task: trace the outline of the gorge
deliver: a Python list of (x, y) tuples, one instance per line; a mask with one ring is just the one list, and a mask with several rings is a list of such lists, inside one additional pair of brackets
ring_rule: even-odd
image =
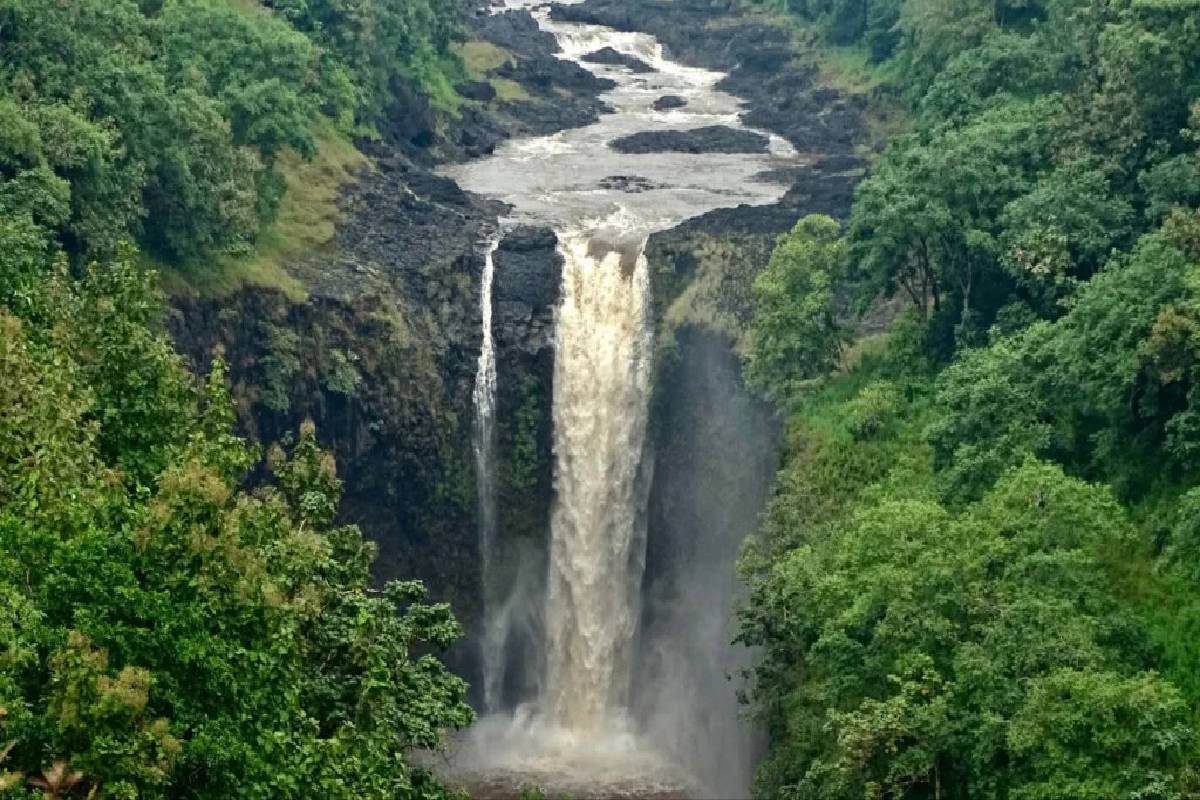
[[(348, 482), (342, 514), (382, 545), (376, 576), (417, 576), (468, 624), (468, 640), (449, 653), (449, 663), (469, 680), (481, 720), (458, 741), (445, 774), (485, 797), (515, 796), (527, 785), (543, 786), (554, 796), (744, 796), (760, 746), (737, 698), (748, 654), (732, 645), (737, 549), (757, 524), (777, 462), (778, 421), (742, 387), (738, 346), (749, 315), (749, 285), (781, 235), (805, 212), (844, 214), (860, 165), (861, 103), (820, 86), (801, 61), (781, 67), (785, 39), (728, 3), (640, 1), (636, 20), (610, 16), (638, 5), (512, 3), (478, 11), (469, 24), (480, 40), (509, 54), (481, 71), (481, 80), (522, 86), (531, 99), (488, 103), (486, 118), (469, 107), (457, 124), (435, 135), (432, 117), (397, 120), (394, 143), (373, 152), (376, 166), (343, 190), (343, 219), (330, 249), (289, 265), (314, 295), (302, 305), (251, 288), (216, 308), (181, 297), (177, 339), (201, 366), (216, 342), (230, 353), (235, 380), (261, 393), (285, 330), (299, 333), (298, 352), (354, 352), (363, 387), (353, 398), (328, 391), (324, 363), (302, 363), (284, 409), (247, 403), (246, 426), (265, 441), (312, 417)], [(398, 316), (405, 328), (401, 341), (379, 323)], [(771, 117), (763, 110), (787, 106), (797, 113)], [(703, 48), (679, 36), (702, 31)]]
[(1200, 0), (0, 0), (0, 800), (711, 800), (748, 797), (799, 800), (1187, 800), (1200, 791)]
[[(216, 342), (229, 352), (235, 380), (261, 393), (285, 329), (299, 333), (298, 352), (353, 351), (363, 384), (355, 398), (328, 391), (321, 362), (301, 365), (284, 410), (247, 403), (246, 425), (265, 441), (312, 417), (348, 482), (342, 513), (381, 545), (377, 577), (418, 576), (468, 624), (468, 640), (450, 653), (449, 663), (469, 680), (481, 720), (458, 741), (449, 774), (489, 796), (515, 796), (525, 784), (580, 798), (610, 792), (739, 796), (747, 794), (759, 744), (738, 701), (739, 676), (749, 656), (731, 644), (738, 547), (757, 525), (777, 462), (778, 423), (772, 410), (743, 389), (737, 347), (749, 316), (749, 286), (779, 236), (808, 211), (844, 215), (860, 166), (861, 102), (822, 87), (802, 61), (785, 65), (786, 38), (728, 4), (691, 1), (543, 5), (515, 0), (477, 12), (469, 24), (481, 40), (510, 54), (479, 77), (526, 87), (531, 99), (488, 104), (494, 123), (472, 111), (442, 134), (418, 115), (395, 123), (400, 143), (375, 152), (377, 166), (344, 190), (345, 216), (330, 250), (289, 266), (315, 296), (299, 306), (252, 288), (216, 307), (182, 298), (177, 338), (201, 366)], [(399, 341), (379, 321), (399, 316), (406, 330)], [(445, 155), (431, 160), (428, 140), (441, 134)], [(643, 143), (633, 149), (612, 145), (631, 137)]]
[[(667, 556), (656, 575), (674, 574), (683, 586), (709, 578), (703, 598), (672, 626), (663, 624), (670, 611), (643, 600), (654, 448), (647, 437), (655, 360), (650, 268), (645, 253), (649, 235), (718, 208), (771, 204), (788, 188), (777, 176), (798, 163), (796, 151), (783, 138), (742, 127), (740, 100), (715, 88), (723, 74), (670, 61), (654, 37), (592, 24), (554, 20), (549, 10), (528, 4), (542, 29), (553, 34), (565, 59), (580, 64), (614, 86), (600, 96), (607, 108), (595, 123), (545, 136), (512, 139), (492, 154), (444, 170), (464, 189), (502, 200), (511, 207), (503, 224), (545, 226), (555, 231), (562, 266), (561, 291), (553, 322), (553, 506), (543, 555), (528, 558), (542, 569), (505, 567), (500, 551), (513, 546), (495, 519), (494, 413), (498, 377), (492, 344), (494, 239), (487, 245), (482, 285), (483, 344), (475, 390), (481, 572), (484, 599), (478, 644), (485, 714), (450, 757), (449, 776), (464, 780), (475, 795), (514, 794), (526, 783), (563, 796), (582, 797), (680, 792), (729, 797), (748, 792), (753, 738), (733, 703), (734, 685), (702, 685), (699, 678), (731, 677), (737, 666), (730, 643), (734, 556), (748, 526), (723, 531), (728, 543), (692, 563)], [(699, 725), (699, 706), (711, 703), (721, 709)], [(512, 0), (494, 13), (526, 10), (523, 0)], [(617, 145), (638, 136), (648, 143), (636, 149)], [(675, 140), (695, 134), (696, 145), (680, 148)], [(673, 697), (673, 704), (653, 702), (654, 697)], [(664, 95), (682, 102), (662, 105)], [(751, 147), (729, 146), (745, 138)], [(634, 702), (635, 664), (639, 699)]]

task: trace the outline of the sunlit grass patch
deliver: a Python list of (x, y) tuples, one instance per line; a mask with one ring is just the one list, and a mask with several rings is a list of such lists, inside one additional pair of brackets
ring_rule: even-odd
[(317, 155), (310, 161), (291, 151), (283, 152), (275, 165), (287, 187), (276, 220), (261, 233), (252, 253), (244, 257), (223, 257), (207, 265), (162, 269), (165, 287), (172, 293), (194, 292), (204, 296), (225, 296), (246, 285), (261, 286), (278, 289), (295, 301), (302, 301), (307, 295), (305, 287), (286, 270), (288, 263), (327, 246), (333, 240), (337, 224), (344, 216), (337, 203), (340, 190), (366, 168), (370, 161), (328, 120), (322, 120), (316, 125)]
[(487, 73), (501, 66), (512, 58), (512, 53), (504, 48), (489, 42), (480, 40), (471, 40), (455, 46), (455, 50), (465, 66), (467, 71), (472, 78), (477, 80), (485, 77)]
[(521, 102), (529, 101), (531, 97), (525, 88), (515, 81), (509, 79), (499, 78), (492, 78), (490, 82), (496, 92), (496, 101), (504, 103)]

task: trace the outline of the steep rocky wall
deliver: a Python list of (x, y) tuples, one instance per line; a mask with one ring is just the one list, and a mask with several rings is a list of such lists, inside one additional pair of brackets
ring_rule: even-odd
[(496, 447), (497, 533), (496, 559), (489, 580), (497, 593), (493, 600), (503, 614), (514, 615), (504, 651), (508, 660), (501, 700), (509, 706), (536, 694), (537, 671), (528, 667), (540, 662), (541, 618), (539, 614), (546, 570), (553, 485), (553, 318), (560, 291), (562, 261), (554, 232), (547, 228), (519, 227), (505, 234), (495, 255), (496, 281), (493, 293), (497, 366)]
[(470, 609), (476, 577), (472, 573), (474, 503), (473, 480), (463, 417), (469, 418), (470, 358), (467, 342), (438, 350), (405, 325), (395, 309), (386, 307), (377, 296), (346, 300), (318, 297), (300, 305), (271, 290), (247, 290), (219, 302), (178, 298), (174, 334), (185, 354), (202, 370), (217, 345), (230, 363), (243, 431), (254, 440), (270, 444), (294, 433), (303, 419), (315, 421), (322, 443), (334, 452), (346, 489), (342, 510), (343, 521), (358, 523), (380, 546), (381, 557), (375, 568), (380, 579), (419, 577), (436, 587), (438, 594)]
[[(380, 547), (376, 579), (417, 578), (425, 581), (435, 599), (450, 601), (469, 630), (478, 623), (481, 599), (474, 462), (472, 455), (472, 391), (481, 343), (480, 281), (484, 249), (507, 208), (466, 193), (433, 171), (437, 163), (488, 154), (502, 139), (531, 132), (546, 133), (591, 122), (605, 108), (597, 96), (611, 84), (555, 56), (556, 44), (526, 13), (488, 14), (475, 10), (467, 16), (470, 33), (503, 48), (510, 56), (487, 74), (522, 85), (522, 99), (505, 102), (484, 82), (461, 87), (469, 101), (456, 117), (446, 118), (402, 83), (393, 87), (396, 102), (378, 140), (358, 143), (372, 163), (339, 200), (343, 218), (330, 245), (285, 265), (309, 295), (303, 301), (250, 285), (223, 297), (175, 296), (172, 334), (196, 371), (206, 371), (215, 348), (223, 350), (231, 368), (243, 434), (267, 445), (295, 431), (303, 419), (314, 419), (322, 444), (335, 454), (345, 486), (342, 520), (359, 524)], [(507, 236), (496, 255), (499, 275), (494, 295), (498, 366), (498, 462), (501, 526), (512, 544), (536, 543), (547, 534), (551, 489), (552, 322), (560, 275), (554, 237), (547, 231), (517, 229)], [(453, 667), (473, 679), (475, 660), (465, 643), (453, 657)]]
[(553, 317), (560, 290), (562, 262), (554, 232), (547, 228), (520, 227), (504, 236), (496, 255), (496, 283), (494, 295), (497, 353), (497, 388), (499, 528), (506, 540), (516, 538), (542, 545), (548, 532), (552, 487)]

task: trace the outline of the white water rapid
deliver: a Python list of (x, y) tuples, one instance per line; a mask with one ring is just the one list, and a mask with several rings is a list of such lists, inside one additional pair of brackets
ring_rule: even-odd
[[(480, 545), (485, 574), (483, 654), (485, 715), (457, 743), (446, 771), (479, 797), (516, 797), (523, 785), (540, 785), (551, 795), (581, 798), (713, 796), (733, 790), (699, 784), (700, 767), (663, 730), (694, 738), (689, 715), (648, 721), (629, 705), (632, 657), (639, 623), (646, 544), (645, 509), (652, 457), (646, 445), (653, 348), (648, 267), (643, 252), (648, 235), (714, 209), (776, 202), (787, 187), (759, 176), (796, 162), (796, 152), (778, 136), (770, 136), (769, 152), (752, 154), (618, 153), (608, 144), (633, 132), (683, 130), (715, 125), (742, 128), (739, 99), (715, 88), (722, 74), (672, 62), (652, 36), (551, 20), (542, 0), (508, 0), (504, 9), (526, 9), (559, 41), (560, 55), (618, 84), (602, 97), (613, 109), (594, 124), (552, 135), (509, 141), (488, 157), (445, 169), (464, 189), (498, 198), (513, 206), (510, 222), (549, 225), (557, 232), (564, 263), (560, 304), (556, 312), (553, 414), (555, 467), (548, 568), (540, 613), (544, 635), (541, 661), (521, 667), (536, 674), (538, 693), (513, 708), (498, 708), (506, 660), (504, 650), (513, 604), (528, 604), (528, 586), (491, 587), (486, 575), (497, 540), (492, 456), (496, 372), (492, 343), (490, 298), (495, 242), (490, 243), (484, 273), (484, 344), (475, 391), (480, 503)], [(645, 73), (580, 60), (605, 46), (639, 58), (653, 69)], [(654, 101), (667, 94), (685, 98), (686, 107), (668, 111), (653, 110)], [(638, 192), (622, 192), (617, 177), (637, 179)], [(715, 748), (701, 758), (722, 759)], [(704, 613), (728, 614), (724, 607)]]

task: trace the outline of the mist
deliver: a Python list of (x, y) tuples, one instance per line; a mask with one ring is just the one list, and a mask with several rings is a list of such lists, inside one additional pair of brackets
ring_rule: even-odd
[(676, 333), (680, 356), (660, 370), (654, 441), (657, 460), (648, 509), (648, 542), (641, 629), (632, 706), (647, 740), (663, 745), (668, 757), (688, 771), (706, 797), (747, 797), (762, 741), (737, 698), (752, 652), (732, 643), (736, 633), (734, 612), (739, 592), (735, 563), (742, 543), (755, 529), (769, 493), (777, 462), (778, 425), (769, 407), (751, 397), (742, 387), (739, 361), (723, 337), (686, 328)]

